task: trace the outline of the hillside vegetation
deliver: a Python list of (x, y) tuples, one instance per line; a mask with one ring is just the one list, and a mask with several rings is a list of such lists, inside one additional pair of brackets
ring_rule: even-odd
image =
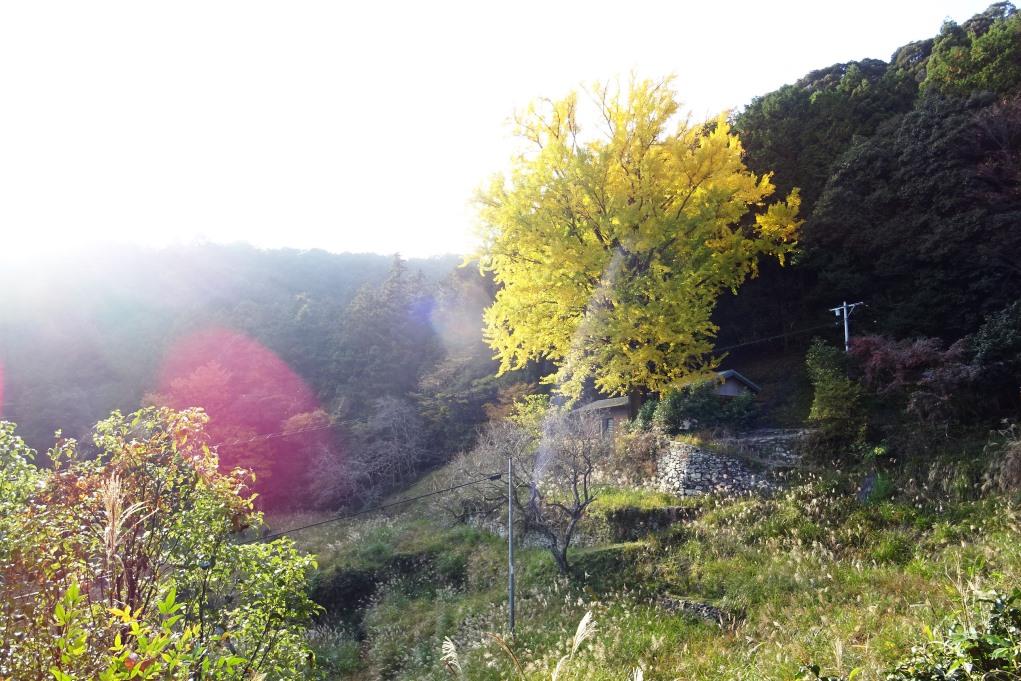
[[(153, 251), (105, 249), (1, 273), (0, 339), (0, 679), (229, 679), (585, 680), (764, 679), (1003, 681), (1021, 677), (1021, 16), (999, 2), (961, 25), (947, 22), (932, 39), (907, 43), (885, 61), (871, 59), (827, 66), (710, 122), (684, 120), (671, 79), (597, 85), (592, 129), (576, 93), (537, 101), (517, 118), (515, 131), (529, 149), (478, 193), (483, 242), (476, 254), (427, 260), (203, 245)], [(739, 464), (747, 474), (689, 488), (663, 476), (664, 461), (691, 461), (692, 455)], [(773, 459), (748, 453), (749, 430), (796, 431), (790, 456)], [(516, 538), (517, 626), (509, 632), (507, 534)], [(736, 369), (757, 383), (726, 399), (717, 394), (719, 369)], [(857, 300), (848, 347), (831, 307)], [(612, 395), (631, 418), (576, 408)]]
[[(682, 500), (659, 494), (602, 489), (587, 523), (592, 543), (577, 551), (572, 579), (560, 577), (543, 547), (519, 551), (517, 630), (512, 640), (506, 633), (506, 543), (493, 534), (455, 523), (441, 506), (414, 507), (398, 514), (295, 535), (298, 545), (317, 554), (323, 564), (313, 593), (336, 617), (316, 627), (313, 641), (321, 662), (343, 678), (450, 679), (443, 661), (444, 640), (449, 638), (456, 648), (464, 679), (547, 679), (570, 646), (578, 622), (590, 610), (597, 629), (560, 675), (563, 679), (626, 679), (639, 667), (647, 679), (704, 678), (752, 679), (795, 678), (813, 661), (834, 674), (861, 668), (861, 679), (878, 679), (934, 630), (956, 618), (967, 623), (978, 618), (980, 589), (1014, 590), (1020, 582), (1017, 508), (1001, 499), (962, 499), (944, 489), (857, 501), (854, 475), (831, 472), (796, 476), (789, 490), (774, 498)], [(614, 510), (634, 509), (629, 519), (678, 503), (694, 507), (698, 518), (623, 542), (612, 542)], [(683, 600), (716, 607), (725, 615), (722, 624), (679, 607)], [(490, 632), (504, 637), (523, 670), (519, 674), (512, 659)]]
[[(785, 678), (933, 679), (1014, 678), (1018, 670), (1019, 636), (1015, 432), (1000, 422), (1018, 417), (1019, 282), (1017, 104), (1021, 19), (1003, 2), (959, 26), (947, 23), (936, 37), (900, 47), (888, 63), (876, 60), (834, 65), (754, 100), (733, 121), (752, 171), (772, 174), (778, 197), (800, 188), (802, 224), (793, 265), (760, 260), (759, 275), (719, 302), (712, 319), (720, 326), (717, 347), (738, 346), (724, 362), (762, 383), (758, 409), (742, 426), (814, 426), (799, 464), (774, 496), (677, 498), (640, 489), (651, 473), (648, 448), (619, 441), (631, 470), (616, 470), (597, 490), (579, 531), (569, 576), (563, 576), (542, 544), (519, 549), (517, 632), (506, 632), (506, 547), (495, 515), (482, 524), (464, 522), (463, 505), (435, 503), (294, 537), (324, 560), (315, 592), (331, 613), (316, 630), (316, 650), (333, 673), (348, 678), (588, 679)], [(807, 343), (810, 334), (823, 335), (828, 308), (844, 299), (869, 302), (851, 324), (862, 339), (848, 358), (831, 346)], [(449, 468), (427, 477), (405, 494), (442, 488), (459, 474)], [(694, 395), (670, 402), (692, 409)], [(643, 423), (658, 428), (652, 407)], [(772, 343), (741, 344), (778, 334)]]

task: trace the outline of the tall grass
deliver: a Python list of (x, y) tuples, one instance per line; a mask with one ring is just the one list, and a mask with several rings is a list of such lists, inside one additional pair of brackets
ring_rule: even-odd
[[(701, 516), (633, 542), (595, 546), (577, 552), (577, 573), (569, 580), (560, 579), (542, 548), (523, 548), (518, 560), (518, 629), (512, 638), (507, 632), (505, 545), (481, 531), (405, 516), (353, 526), (349, 534), (321, 537), (337, 568), (388, 564), (386, 556), (419, 556), (415, 574), (391, 574), (379, 583), (360, 623), (362, 675), (392, 679), (448, 679), (454, 659), (464, 678), (484, 681), (510, 678), (609, 681), (640, 677), (646, 679), (794, 679), (809, 662), (842, 676), (859, 667), (859, 681), (876, 680), (917, 642), (925, 628), (961, 612), (960, 584), (969, 580), (1006, 591), (1021, 584), (1021, 550), (1016, 507), (1005, 497), (953, 501), (903, 496), (866, 502), (856, 499), (856, 480), (841, 474), (805, 478), (774, 498), (701, 499)], [(711, 604), (734, 616), (728, 628), (664, 605), (665, 598)], [(606, 495), (607, 507), (671, 504), (673, 500), (625, 492)], [(577, 646), (578, 623), (587, 614), (600, 625)], [(461, 580), (442, 564), (459, 555)]]

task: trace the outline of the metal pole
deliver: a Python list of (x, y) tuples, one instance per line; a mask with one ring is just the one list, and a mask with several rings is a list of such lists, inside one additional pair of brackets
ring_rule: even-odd
[(514, 499), (513, 476), (513, 463), (512, 458), (508, 455), (508, 511), (507, 518), (508, 554), (508, 592), (509, 614), (509, 629), (512, 635), (515, 629), (515, 584), (514, 561), (513, 526), (513, 503)]
[(850, 349), (850, 334), (849, 317), (851, 312), (859, 306), (864, 305), (864, 303), (860, 302), (849, 304), (845, 300), (842, 305), (829, 309), (837, 316), (842, 316), (845, 344), (845, 353), (849, 353)]
[(844, 331), (845, 341), (845, 353), (849, 353), (849, 321), (848, 306), (845, 299), (842, 306)]

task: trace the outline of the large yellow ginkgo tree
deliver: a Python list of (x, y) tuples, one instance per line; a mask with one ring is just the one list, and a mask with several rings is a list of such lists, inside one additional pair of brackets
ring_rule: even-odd
[(714, 364), (711, 353), (716, 330), (710, 318), (718, 296), (756, 274), (759, 256), (783, 258), (794, 248), (799, 227), (797, 190), (780, 202), (766, 203), (774, 191), (769, 175), (757, 176), (744, 166), (742, 145), (724, 115), (696, 126), (678, 117), (679, 106), (669, 81), (632, 81), (626, 88), (599, 86), (592, 90), (593, 117), (598, 121), (592, 133), (580, 129), (578, 93), (557, 101), (538, 101), (516, 118), (516, 132), (527, 144), (506, 175), (497, 176), (478, 196), (482, 245), (477, 255), (482, 271), (492, 273), (500, 289), (485, 315), (486, 337), (505, 371), (521, 367), (530, 360), (550, 359), (559, 369), (548, 378), (562, 394), (576, 398), (589, 377), (604, 394), (626, 394), (634, 390), (660, 391), (700, 375)]

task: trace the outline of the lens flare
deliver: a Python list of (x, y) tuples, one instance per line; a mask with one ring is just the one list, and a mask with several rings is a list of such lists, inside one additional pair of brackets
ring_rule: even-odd
[(287, 507), (301, 502), (311, 467), (318, 457), (336, 454), (329, 419), (310, 387), (278, 356), (260, 343), (238, 332), (224, 328), (212, 328), (188, 335), (174, 343), (168, 351), (160, 373), (158, 392), (149, 396), (148, 402), (177, 409), (202, 407), (209, 416), (208, 432), (217, 449), (222, 469), (247, 468), (257, 476), (254, 487), (264, 506)]

